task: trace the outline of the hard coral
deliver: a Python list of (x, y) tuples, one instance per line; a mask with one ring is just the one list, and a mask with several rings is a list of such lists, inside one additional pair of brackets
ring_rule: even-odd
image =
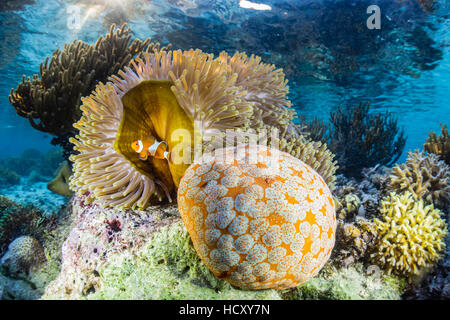
[(439, 156), (441, 160), (444, 160), (450, 166), (450, 137), (447, 130), (447, 126), (441, 124), (441, 135), (437, 136), (435, 132), (430, 132), (425, 144), (424, 145), (424, 149), (426, 152), (435, 154)]
[(390, 113), (369, 115), (369, 104), (359, 104), (361, 105), (345, 110), (339, 107), (337, 113), (331, 113), (332, 128), (330, 130), (329, 144), (330, 150), (336, 154), (337, 160), (340, 167), (340, 171), (349, 176), (356, 177), (360, 177), (362, 168), (372, 167), (376, 165), (392, 165), (401, 156), (406, 140), (403, 131), (399, 129), (396, 119)]
[(379, 240), (375, 247), (375, 252), (371, 254), (374, 263), (379, 264), (390, 273), (392, 272), (407, 276), (417, 275), (423, 270), (431, 266), (439, 260), (445, 248), (445, 238), (447, 234), (447, 227), (445, 221), (441, 216), (441, 212), (432, 205), (425, 205), (423, 200), (416, 200), (411, 192), (408, 191), (400, 195), (393, 193), (383, 199), (381, 203), (381, 219), (373, 219), (379, 236)]
[(399, 194), (405, 191), (411, 192), (415, 198), (421, 199), (433, 203), (436, 207), (443, 208), (450, 202), (450, 167), (435, 154), (430, 154), (427, 156), (422, 152), (417, 151), (409, 152), (405, 164), (398, 164), (394, 167), (390, 176), (390, 181), (389, 188)]
[(308, 165), (288, 154), (275, 149), (256, 145), (241, 145), (235, 148), (217, 149), (214, 154), (206, 154), (189, 167), (180, 183), (178, 194), (179, 211), (190, 234), (195, 248), (202, 260), (214, 274), (236, 286), (249, 289), (282, 288), (294, 287), (316, 275), (326, 262), (334, 245), (335, 223), (335, 214), (333, 198), (324, 180)]
[(45, 256), (44, 251), (41, 245), (35, 238), (28, 236), (21, 236), (13, 241), (8, 247), (8, 250), (4, 256), (0, 260), (0, 266), (7, 269), (9, 273), (28, 273), (30, 269), (39, 267), (46, 260)]
[(5, 251), (10, 242), (19, 237), (24, 235), (31, 236), (41, 241), (44, 235), (55, 226), (57, 219), (57, 215), (46, 215), (44, 212), (37, 208), (32, 206), (23, 206), (16, 203), (3, 196), (0, 196), (0, 255), (2, 255)]
[[(99, 85), (91, 96), (83, 99), (83, 116), (75, 126), (81, 133), (72, 140), (80, 154), (72, 156), (74, 175), (70, 185), (79, 194), (91, 192), (90, 201), (97, 199), (104, 205), (124, 208), (133, 206), (142, 208), (155, 201), (170, 198), (193, 157), (192, 151), (199, 146), (194, 145), (194, 136), (204, 143), (199, 148), (210, 149), (223, 146), (226, 129), (234, 129), (237, 136), (245, 135), (247, 129), (262, 130), (276, 128), (282, 133), (280, 148), (294, 154), (324, 174), (325, 179), (332, 184), (335, 167), (332, 154), (322, 144), (300, 139), (292, 122), (293, 116), (287, 96), (286, 81), (282, 72), (273, 66), (262, 63), (259, 58), (238, 53), (232, 56), (223, 53), (215, 60), (212, 54), (205, 54), (199, 50), (175, 51), (156, 50), (152, 53), (144, 53), (142, 58), (131, 62), (133, 69), (127, 68), (111, 78), (112, 82)], [(131, 142), (151, 136), (167, 142), (171, 157), (168, 161), (151, 157), (148, 161), (141, 161), (131, 146)], [(180, 132), (184, 140), (179, 144)]]
[(143, 41), (137, 40), (131, 41), (131, 34), (126, 25), (116, 30), (113, 24), (109, 33), (104, 37), (100, 37), (94, 45), (75, 40), (73, 43), (65, 45), (62, 51), (58, 49), (54, 52), (51, 59), (47, 58), (40, 66), (40, 76), (34, 75), (32, 80), (23, 78), (21, 82), (15, 90), (11, 90), (9, 98), (11, 104), (16, 110), (17, 114), (28, 119), (33, 128), (57, 136), (70, 136), (74, 131), (72, 125), (81, 117), (80, 104), (80, 98), (89, 94), (99, 81), (105, 81), (110, 76), (129, 64), (134, 57), (146, 49), (157, 48), (158, 44), (150, 43), (150, 39)]

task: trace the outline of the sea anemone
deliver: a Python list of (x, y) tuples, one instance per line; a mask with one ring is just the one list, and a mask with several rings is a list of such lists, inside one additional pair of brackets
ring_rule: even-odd
[(374, 222), (378, 235), (378, 242), (375, 246), (375, 251), (371, 256), (374, 262), (385, 268), (389, 273), (394, 272), (402, 275), (409, 276), (420, 273), (423, 269), (431, 266), (439, 260), (445, 248), (445, 238), (447, 234), (447, 227), (445, 221), (441, 216), (441, 212), (432, 205), (425, 205), (423, 200), (416, 200), (411, 192), (408, 191), (400, 195), (393, 193), (383, 199), (381, 203), (381, 219), (375, 219)]
[[(294, 116), (286, 96), (288, 91), (282, 71), (261, 62), (260, 58), (239, 53), (232, 56), (223, 53), (217, 58), (198, 50), (180, 51), (153, 51), (131, 62), (131, 68), (126, 68), (106, 84), (99, 84), (92, 95), (82, 99), (82, 118), (74, 125), (81, 133), (71, 140), (79, 154), (72, 156), (74, 174), (70, 182), (71, 188), (79, 194), (90, 193), (89, 202), (97, 198), (103, 205), (121, 208), (134, 207), (142, 208), (157, 200), (170, 199), (185, 171), (194, 158), (194, 150), (209, 151), (223, 146), (226, 129), (233, 129), (237, 136), (243, 136), (250, 128), (257, 132), (275, 127), (281, 134), (281, 150), (290, 148), (291, 152), (304, 156), (305, 162), (321, 168), (326, 174), (325, 179), (332, 181), (335, 170), (332, 154), (324, 146), (315, 150), (313, 143), (299, 138), (298, 131), (292, 122)], [(170, 152), (169, 160), (152, 157), (143, 162), (132, 147), (134, 141), (151, 137), (157, 141), (164, 142)], [(298, 151), (300, 146), (311, 146)], [(311, 151), (307, 155), (304, 150)]]
[(206, 154), (188, 168), (180, 183), (178, 194), (179, 211), (191, 237), (195, 249), (205, 264), (217, 277), (222, 278), (234, 285), (247, 289), (286, 288), (294, 287), (316, 275), (326, 262), (334, 245), (336, 225), (334, 202), (330, 191), (321, 176), (310, 167), (298, 159), (284, 152), (264, 146), (252, 145), (240, 145), (236, 147), (216, 149), (214, 153)]

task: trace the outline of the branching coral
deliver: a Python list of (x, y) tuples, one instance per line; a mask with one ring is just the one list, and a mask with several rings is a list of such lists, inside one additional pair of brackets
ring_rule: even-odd
[(424, 150), (429, 153), (432, 153), (437, 155), (449, 165), (450, 165), (450, 137), (447, 130), (447, 125), (441, 125), (441, 135), (437, 136), (435, 132), (430, 132), (425, 144), (424, 145)]
[(423, 200), (416, 200), (411, 192), (408, 191), (400, 195), (392, 193), (381, 201), (381, 219), (375, 219), (374, 221), (379, 237), (378, 243), (375, 247), (375, 251), (371, 256), (374, 262), (384, 267), (387, 271), (409, 276), (417, 274), (423, 269), (431, 266), (440, 259), (441, 255), (445, 248), (445, 244), (444, 240), (447, 234), (447, 227), (445, 221), (441, 216), (441, 212), (432, 205), (425, 205)]
[[(259, 58), (239, 53), (229, 57), (225, 52), (216, 58), (199, 50), (179, 51), (156, 50), (152, 53), (144, 53), (142, 57), (131, 62), (133, 68), (126, 68), (111, 78), (112, 83), (100, 84), (91, 96), (83, 99), (83, 116), (75, 126), (81, 133), (72, 140), (80, 154), (72, 156), (74, 175), (70, 186), (80, 194), (91, 192), (90, 200), (98, 199), (106, 206), (128, 207), (132, 206), (145, 207), (148, 203), (170, 197), (193, 157), (192, 151), (198, 148), (206, 150), (223, 146), (226, 130), (231, 129), (239, 136), (249, 129), (259, 130), (277, 128), (282, 134), (280, 148), (295, 155), (309, 164), (325, 177), (326, 181), (332, 183), (335, 169), (331, 153), (321, 144), (297, 139), (297, 131), (291, 121), (293, 116), (287, 94), (286, 81), (282, 72), (273, 66), (262, 63)], [(166, 141), (171, 156), (168, 161), (151, 157), (148, 161), (141, 161), (131, 145), (135, 141), (150, 136), (156, 137), (158, 141)]]
[(344, 174), (355, 177), (359, 177), (363, 168), (378, 165), (392, 165), (401, 156), (406, 140), (403, 131), (399, 129), (396, 119), (389, 113), (383, 114), (369, 114), (369, 104), (360, 104), (360, 105), (349, 109), (345, 111), (340, 107), (336, 113), (331, 113), (331, 121), (333, 126), (331, 130), (329, 142), (330, 150), (335, 153), (341, 170)]
[(32, 79), (24, 77), (16, 89), (11, 91), (9, 98), (10, 102), (16, 110), (17, 114), (28, 119), (33, 128), (57, 136), (70, 135), (73, 131), (72, 125), (81, 117), (80, 104), (80, 98), (89, 94), (99, 81), (105, 81), (111, 75), (128, 65), (131, 60), (141, 52), (147, 49), (158, 48), (158, 44), (150, 43), (150, 39), (143, 41), (137, 40), (131, 41), (131, 31), (125, 26), (116, 30), (113, 24), (109, 33), (104, 37), (100, 37), (95, 44), (91, 45), (77, 40), (70, 44), (66, 44), (61, 52), (58, 48), (53, 54), (51, 59), (47, 58), (40, 66), (40, 76), (34, 75)]
[(394, 167), (390, 176), (390, 181), (389, 188), (400, 194), (405, 191), (409, 191), (413, 194), (415, 198), (422, 199), (428, 202), (432, 202), (436, 207), (443, 208), (450, 202), (450, 167), (436, 155), (431, 153), (427, 156), (422, 152), (417, 151), (409, 152), (405, 164), (398, 164)]

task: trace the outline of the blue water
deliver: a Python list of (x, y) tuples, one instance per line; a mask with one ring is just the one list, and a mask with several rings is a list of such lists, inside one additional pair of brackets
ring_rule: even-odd
[[(36, 0), (34, 4), (15, 11), (0, 12), (0, 156), (16, 155), (31, 147), (44, 151), (51, 149), (51, 136), (33, 129), (27, 120), (16, 115), (8, 100), (8, 95), (24, 75), (30, 76), (39, 71), (39, 64), (57, 48), (76, 38), (91, 43), (108, 31), (110, 22), (127, 21), (135, 36), (141, 39), (151, 37), (165, 44), (171, 42), (174, 48), (188, 49), (192, 47), (217, 54), (224, 49), (230, 52), (237, 50), (260, 55), (263, 60), (284, 68), (289, 79), (290, 97), (297, 111), (308, 118), (317, 117), (328, 118), (330, 112), (339, 105), (347, 106), (371, 101), (373, 112), (388, 110), (397, 116), (408, 137), (402, 160), (409, 149), (421, 148), (430, 130), (438, 131), (440, 122), (448, 123), (450, 111), (450, 70), (449, 47), (450, 42), (449, 1), (436, 1), (436, 11), (429, 13), (424, 11), (416, 0), (351, 1), (263, 0), (257, 1), (271, 6), (273, 10), (261, 11), (239, 8), (238, 1), (180, 0), (137, 1), (133, 0), (98, 1), (81, 1)], [(372, 3), (381, 8), (381, 30), (370, 30), (366, 28), (367, 8)], [(83, 24), (81, 29), (70, 30), (67, 25), (68, 18), (67, 7), (74, 4), (80, 8)]]

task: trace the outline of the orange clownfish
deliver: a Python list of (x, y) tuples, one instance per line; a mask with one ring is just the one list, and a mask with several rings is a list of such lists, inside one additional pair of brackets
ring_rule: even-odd
[(165, 159), (169, 160), (169, 156), (170, 154), (167, 150), (167, 144), (163, 141), (159, 141), (153, 137), (148, 138), (143, 140), (139, 140), (132, 142), (131, 146), (134, 151), (138, 153), (141, 160), (147, 160), (149, 156), (151, 156), (157, 159)]

